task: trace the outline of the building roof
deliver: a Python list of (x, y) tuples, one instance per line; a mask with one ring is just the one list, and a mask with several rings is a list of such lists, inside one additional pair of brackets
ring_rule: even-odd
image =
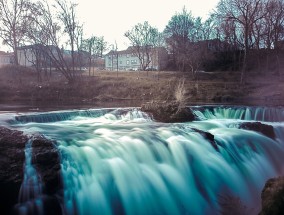
[[(106, 56), (116, 54), (120, 54), (118, 55), (123, 54), (131, 54), (135, 52), (135, 48), (137, 47), (134, 46), (130, 46), (125, 50), (118, 51), (112, 50), (108, 53), (104, 56)], [(163, 47), (155, 47), (155, 49), (166, 49)]]

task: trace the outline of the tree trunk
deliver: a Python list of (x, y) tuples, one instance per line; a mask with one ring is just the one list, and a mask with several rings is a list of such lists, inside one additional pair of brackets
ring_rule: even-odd
[(240, 82), (242, 86), (244, 83), (246, 69), (247, 59), (247, 50), (246, 49), (244, 50), (243, 63), (241, 73), (241, 75)]

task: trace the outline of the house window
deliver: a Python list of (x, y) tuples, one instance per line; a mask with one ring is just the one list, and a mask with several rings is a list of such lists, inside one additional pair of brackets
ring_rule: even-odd
[(129, 60), (128, 61), (127, 59), (126, 64), (129, 65)]
[(129, 56), (129, 54), (126, 54), (127, 59)]

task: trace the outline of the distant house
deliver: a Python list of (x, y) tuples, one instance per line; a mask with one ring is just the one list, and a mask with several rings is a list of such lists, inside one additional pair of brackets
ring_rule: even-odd
[[(108, 70), (127, 70), (125, 71), (134, 70), (141, 70), (140, 65), (140, 61), (133, 47), (129, 47), (125, 50), (119, 51), (111, 51), (107, 54), (105, 56), (105, 69)], [(166, 49), (163, 47), (156, 47), (151, 50), (150, 55), (150, 63), (148, 66), (148, 68), (157, 70), (161, 70), (165, 68), (167, 64), (167, 59), (168, 55)]]
[[(54, 46), (46, 46), (39, 44), (34, 44), (36, 45), (31, 45), (19, 47), (17, 52), (19, 65), (30, 67), (31, 66), (36, 66), (45, 67), (54, 66), (55, 62), (58, 61), (63, 62), (70, 66), (72, 65), (72, 52), (69, 50), (59, 49), (58, 47)], [(80, 67), (85, 66), (87, 65), (89, 56), (90, 56), (88, 52), (82, 51), (74, 51), (74, 61), (75, 67)]]
[(54, 58), (58, 58), (57, 48), (54, 46), (46, 46), (39, 44), (34, 44), (36, 45), (31, 45), (19, 47), (17, 51), (18, 61), (19, 65), (28, 67), (33, 66), (39, 66), (43, 67), (47, 66), (51, 66), (52, 61), (50, 55), (52, 55), (56, 57)]
[(9, 53), (2, 51), (0, 51), (0, 68), (4, 66), (13, 64), (14, 60), (14, 55), (13, 53)]

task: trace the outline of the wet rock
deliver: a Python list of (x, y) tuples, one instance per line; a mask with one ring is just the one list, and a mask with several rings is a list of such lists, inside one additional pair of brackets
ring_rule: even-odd
[[(29, 138), (20, 131), (17, 131), (2, 127), (0, 127), (0, 203), (0, 210), (1, 214), (17, 214), (21, 213), (17, 210), (12, 210), (17, 205), (19, 193), (24, 175), (25, 151), (25, 146)], [(35, 136), (32, 145), (32, 163), (39, 174), (44, 186), (43, 197), (49, 201), (44, 201), (45, 214), (61, 214), (58, 212), (60, 208), (60, 203), (58, 199), (55, 195), (62, 195), (62, 188), (63, 190), (62, 182), (60, 160), (60, 155), (57, 146), (52, 142), (41, 136)], [(51, 211), (50, 208), (54, 208)]]
[(60, 155), (57, 146), (51, 141), (41, 136), (35, 136), (32, 145), (32, 163), (41, 177), (42, 181), (44, 185), (44, 193), (50, 195), (57, 194), (55, 193), (63, 189), (62, 182), (61, 172), (60, 159)]
[(255, 131), (261, 133), (266, 136), (272, 139), (275, 139), (275, 135), (274, 131), (273, 126), (260, 123), (261, 122), (247, 122), (240, 124), (239, 128), (244, 129)]
[(262, 203), (262, 209), (260, 213), (260, 215), (277, 215), (284, 214), (284, 177), (281, 177), (277, 178), (273, 178), (268, 180), (265, 185), (261, 195)]
[(22, 134), (22, 132), (8, 129), (0, 126), (0, 202), (1, 202), (0, 206), (0, 210), (1, 214), (7, 214), (11, 213), (11, 209), (13, 208), (13, 205), (17, 203), (18, 199), (18, 195), (21, 185), (23, 178), (23, 166), (25, 158), (25, 154), (24, 150), (25, 148), (25, 144), (28, 140), (28, 137)]
[(149, 102), (151, 103), (146, 103), (142, 105), (141, 110), (148, 113), (152, 115), (155, 120), (162, 122), (169, 123), (173, 123), (184, 122), (193, 121), (195, 118), (194, 114), (193, 114), (189, 108), (181, 106), (176, 102), (167, 103)]
[(191, 129), (196, 132), (197, 132), (207, 140), (215, 150), (219, 152), (219, 149), (217, 143), (215, 142), (214, 135), (208, 132), (204, 131), (194, 128)]

